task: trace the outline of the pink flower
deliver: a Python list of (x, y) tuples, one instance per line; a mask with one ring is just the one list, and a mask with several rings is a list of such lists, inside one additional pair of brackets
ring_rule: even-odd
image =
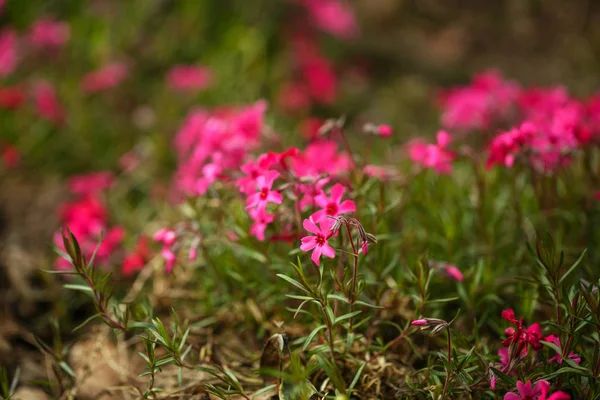
[(176, 65), (167, 73), (167, 83), (170, 89), (181, 92), (190, 91), (200, 91), (205, 89), (210, 85), (212, 74), (209, 68), (191, 65)]
[(331, 219), (327, 219), (320, 222), (318, 228), (311, 216), (311, 218), (303, 220), (303, 227), (309, 232), (314, 234), (314, 236), (306, 236), (301, 239), (302, 245), (301, 243), (300, 250), (307, 251), (313, 250), (311, 257), (311, 260), (318, 266), (320, 266), (320, 259), (321, 255), (331, 258), (335, 258), (335, 250), (328, 244), (328, 239), (335, 234), (330, 230), (335, 221)]
[(448, 276), (459, 282), (462, 282), (464, 277), (463, 276), (462, 272), (455, 266), (447, 264), (444, 268)]
[[(561, 345), (560, 339), (556, 336), (551, 334), (551, 335), (545, 337), (544, 340), (551, 343), (555, 344), (558, 348), (562, 350)], [(562, 354), (557, 352), (554, 357), (550, 358), (547, 362), (556, 362), (561, 365), (563, 361)], [(576, 364), (580, 364), (581, 360), (577, 353), (570, 352), (568, 356), (569, 359), (573, 360)]]
[(153, 241), (157, 242), (162, 244), (161, 254), (166, 261), (165, 268), (165, 272), (168, 273), (172, 272), (172, 270), (176, 261), (176, 256), (174, 250), (173, 250), (177, 240), (177, 234), (174, 230), (165, 228), (160, 228), (153, 236)]
[(28, 36), (28, 40), (32, 45), (45, 48), (52, 49), (60, 48), (68, 41), (70, 34), (70, 28), (67, 22), (56, 21), (50, 18), (40, 18), (34, 23), (29, 32)]
[(423, 166), (424, 167), (434, 169), (440, 174), (450, 174), (452, 171), (452, 162), (456, 156), (450, 151), (446, 149), (451, 139), (449, 134), (444, 131), (439, 131), (437, 134), (437, 144), (427, 144), (418, 139), (411, 142), (408, 146), (409, 154), (412, 161)]
[(8, 169), (15, 168), (19, 163), (21, 158), (20, 154), (18, 150), (15, 146), (9, 144), (3, 147), (0, 147), (0, 160), (2, 161), (0, 164)]
[(124, 63), (116, 62), (112, 62), (100, 68), (85, 75), (81, 82), (82, 89), (88, 93), (94, 93), (107, 90), (117, 86), (128, 76), (128, 68)]
[(24, 91), (18, 86), (10, 86), (8, 87), (0, 88), (0, 108), (7, 109), (18, 109), (24, 102), (26, 97)]
[(393, 131), (391, 126), (389, 125), (383, 124), (376, 127), (376, 133), (380, 136), (384, 137), (388, 137), (392, 135)]
[(269, 202), (277, 204), (281, 204), (283, 200), (282, 194), (272, 189), (273, 182), (281, 175), (276, 171), (267, 171), (256, 179), (256, 184), (258, 192), (248, 196), (246, 209), (258, 208), (260, 210), (265, 210), (267, 205)]
[(546, 380), (540, 380), (533, 386), (530, 380), (525, 383), (517, 380), (517, 388), (518, 394), (511, 392), (505, 394), (504, 400), (570, 400), (570, 395), (560, 391), (553, 394), (549, 397), (547, 397), (550, 385)]
[(534, 323), (528, 328), (524, 327), (523, 322), (523, 318), (517, 320), (514, 312), (512, 309), (502, 310), (502, 318), (510, 322), (516, 326), (516, 329), (512, 327), (508, 327), (505, 331), (508, 337), (502, 343), (505, 347), (509, 347), (511, 344), (518, 343), (519, 345), (516, 355), (522, 354), (522, 351), (526, 351), (528, 345), (530, 345), (537, 351), (541, 349), (542, 345), (539, 341), (542, 337), (540, 324)]
[(77, 175), (70, 177), (68, 183), (69, 189), (72, 193), (82, 195), (95, 195), (102, 191), (111, 187), (114, 182), (114, 176), (112, 172), (106, 171), (100, 171), (102, 172), (88, 173), (90, 174)]
[(327, 197), (325, 194), (321, 194), (315, 197), (315, 201), (318, 206), (322, 208), (322, 209), (312, 214), (312, 219), (316, 222), (320, 222), (329, 216), (335, 217), (342, 214), (356, 211), (356, 207), (354, 202), (350, 200), (341, 201), (345, 190), (344, 186), (338, 183), (331, 188), (331, 197)]
[(425, 319), (418, 319), (411, 322), (411, 325), (416, 326), (422, 326), (428, 324), (428, 321)]
[(313, 21), (318, 28), (337, 37), (344, 39), (350, 39), (356, 36), (358, 32), (358, 26), (352, 9), (339, 0), (299, 0), (307, 9)]
[(310, 95), (307, 90), (306, 86), (302, 83), (296, 82), (289, 82), (291, 83), (286, 83), (280, 86), (279, 92), (277, 98), (278, 105), (287, 113), (295, 113), (307, 109), (310, 105)]
[(59, 102), (57, 95), (53, 86), (49, 82), (43, 81), (36, 84), (33, 89), (34, 99), (36, 110), (40, 117), (49, 121), (57, 125), (61, 124), (63, 121), (65, 116), (65, 112), (62, 106)]
[(519, 86), (512, 82), (504, 80), (500, 73), (492, 70), (475, 76), (472, 83), (466, 86), (457, 87), (443, 93), (439, 98), (442, 109), (442, 125), (446, 128), (467, 131), (489, 129), (497, 122), (501, 122), (508, 118), (520, 92)]
[[(59, 218), (62, 224), (68, 227), (77, 239), (84, 255), (88, 260), (96, 250), (96, 256), (94, 262), (95, 265), (103, 265), (107, 264), (111, 257), (117, 250), (124, 236), (124, 230), (120, 227), (108, 227), (108, 211), (102, 202), (98, 199), (91, 196), (85, 196), (75, 201), (63, 204), (59, 210)], [(64, 246), (60, 232), (56, 232), (53, 239), (56, 246), (64, 251)], [(70, 268), (70, 264), (63, 259), (57, 259), (56, 268), (63, 270)], [(103, 239), (98, 246), (98, 243), (101, 237)]]
[(250, 234), (256, 237), (258, 240), (263, 241), (265, 240), (265, 232), (267, 225), (273, 222), (276, 216), (269, 214), (264, 210), (257, 208), (253, 208), (255, 209), (250, 210), (250, 215), (254, 222), (253, 223), (250, 229)]
[(17, 54), (17, 36), (14, 30), (7, 28), (0, 32), (0, 77), (5, 77), (11, 74), (16, 68), (18, 59)]
[(138, 240), (134, 250), (129, 254), (125, 257), (121, 269), (121, 273), (125, 276), (131, 276), (134, 272), (142, 270), (146, 264), (150, 254), (148, 239), (146, 236), (141, 236)]

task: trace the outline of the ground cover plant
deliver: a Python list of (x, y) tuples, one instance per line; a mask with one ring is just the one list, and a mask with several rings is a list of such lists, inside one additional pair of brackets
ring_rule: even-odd
[[(345, 81), (359, 86), (355, 74), (339, 78), (350, 57), (343, 48), (330, 58), (327, 40), (349, 43), (361, 36), (356, 9), (341, 1), (294, 0), (284, 4), (265, 2), (266, 15), (240, 1), (236, 13), (226, 13), (210, 1), (187, 2), (73, 3), (44, 14), (21, 2), (1, 2), (4, 25), (0, 34), (0, 103), (3, 125), (0, 165), (8, 177), (21, 169), (64, 176), (53, 232), (42, 239), (53, 252), (35, 263), (34, 284), (41, 298), (20, 289), (13, 275), (26, 266), (18, 260), (4, 266), (8, 280), (0, 339), (0, 399), (122, 399), (530, 399), (595, 399), (600, 397), (600, 303), (598, 261), (600, 206), (600, 94), (574, 95), (566, 86), (527, 85), (494, 69), (483, 70), (461, 84), (440, 87), (428, 100), (436, 108), (436, 122), (418, 130), (424, 134), (407, 140), (401, 124), (375, 113), (355, 112), (353, 102), (338, 99), (364, 96), (367, 91), (342, 89)], [(277, 41), (246, 26), (248, 19), (279, 33), (286, 38)], [(12, 321), (32, 297), (38, 302), (32, 318)], [(174, 49), (168, 45), (194, 28), (204, 33)], [(279, 15), (290, 24), (276, 25), (271, 16)]]

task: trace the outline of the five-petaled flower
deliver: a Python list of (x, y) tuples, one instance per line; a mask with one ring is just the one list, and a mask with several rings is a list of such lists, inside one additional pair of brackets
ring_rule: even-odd
[(314, 250), (311, 256), (311, 260), (318, 266), (320, 266), (320, 256), (323, 255), (330, 258), (335, 258), (335, 250), (329, 245), (328, 240), (335, 233), (330, 229), (335, 222), (333, 219), (327, 218), (320, 222), (316, 225), (312, 217), (303, 221), (303, 227), (309, 232), (314, 234), (314, 236), (307, 236), (301, 239), (302, 245), (301, 243), (300, 250), (307, 251)]
[(256, 208), (260, 210), (265, 210), (267, 205), (269, 202), (277, 204), (281, 204), (283, 200), (281, 193), (272, 189), (273, 184), (280, 174), (276, 171), (266, 171), (264, 174), (256, 178), (256, 184), (258, 191), (247, 198), (247, 204), (246, 209)]
[(343, 195), (345, 190), (344, 186), (338, 183), (331, 188), (331, 197), (328, 197), (324, 194), (317, 195), (315, 198), (315, 203), (322, 209), (312, 214), (312, 218), (315, 222), (319, 222), (325, 219), (329, 216), (334, 217), (343, 214), (356, 211), (356, 207), (354, 202), (350, 200), (341, 201)]

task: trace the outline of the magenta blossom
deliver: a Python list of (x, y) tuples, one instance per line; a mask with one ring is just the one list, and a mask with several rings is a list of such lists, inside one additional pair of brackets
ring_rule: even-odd
[(266, 212), (264, 209), (255, 208), (250, 211), (250, 215), (254, 222), (253, 223), (250, 229), (250, 234), (256, 237), (258, 240), (263, 241), (265, 240), (265, 231), (268, 225), (275, 220), (275, 216)]
[(109, 188), (113, 185), (115, 177), (113, 173), (108, 170), (80, 175), (76, 175), (69, 178), (68, 183), (69, 189), (72, 193), (82, 195), (95, 195), (104, 190)]
[(63, 121), (65, 116), (65, 111), (60, 103), (54, 87), (48, 82), (43, 81), (36, 84), (33, 89), (33, 93), (36, 110), (39, 116), (43, 119), (50, 121), (56, 125), (60, 125)]
[(323, 209), (316, 212), (312, 215), (312, 219), (318, 223), (329, 216), (334, 217), (343, 214), (356, 211), (356, 207), (354, 202), (350, 200), (341, 201), (345, 189), (342, 184), (337, 183), (330, 189), (331, 197), (328, 197), (324, 194), (317, 195), (315, 198), (315, 203)]
[(176, 65), (167, 73), (167, 84), (171, 90), (183, 92), (188, 91), (192, 92), (206, 89), (211, 83), (212, 74), (209, 68), (191, 65)]
[(335, 234), (330, 230), (335, 221), (332, 219), (327, 218), (319, 223), (319, 226), (316, 225), (312, 217), (303, 221), (303, 227), (309, 232), (314, 234), (314, 236), (306, 236), (301, 239), (302, 245), (301, 243), (300, 250), (307, 251), (314, 250), (311, 256), (311, 260), (318, 266), (320, 266), (320, 259), (321, 255), (331, 258), (335, 258), (335, 250), (328, 244), (328, 239)]
[(517, 380), (517, 388), (518, 394), (511, 392), (505, 394), (504, 400), (569, 400), (570, 396), (562, 391), (556, 392), (548, 397), (550, 385), (549, 381), (541, 380), (533, 385), (530, 380), (525, 383)]
[(277, 171), (267, 171), (256, 179), (256, 184), (258, 191), (247, 198), (247, 204), (246, 209), (258, 208), (260, 210), (265, 210), (267, 205), (269, 202), (277, 204), (281, 204), (283, 200), (282, 195), (277, 191), (271, 189), (274, 182), (280, 175)]
[(434, 169), (440, 174), (450, 174), (452, 170), (452, 162), (455, 157), (454, 153), (448, 150), (447, 147), (451, 139), (450, 135), (444, 131), (439, 131), (437, 134), (437, 140), (436, 144), (428, 144), (418, 139), (411, 142), (408, 146), (409, 154), (412, 161), (423, 166), (424, 167)]
[(16, 68), (18, 61), (17, 35), (14, 30), (8, 28), (0, 31), (0, 77), (5, 77), (11, 74)]
[[(562, 351), (561, 343), (559, 337), (551, 334), (545, 337), (544, 340), (551, 343), (555, 344)], [(568, 354), (568, 358), (572, 360), (577, 364), (580, 364), (581, 359), (577, 353), (571, 352)], [(555, 356), (549, 359), (548, 362), (557, 362), (558, 364), (562, 364), (563, 360), (561, 353), (556, 353)]]
[(128, 76), (128, 68), (124, 63), (116, 62), (112, 62), (100, 68), (85, 75), (81, 82), (82, 89), (87, 93), (94, 93), (107, 90), (117, 86)]
[(50, 18), (39, 18), (32, 26), (28, 35), (28, 40), (32, 45), (43, 48), (52, 49), (57, 49), (63, 46), (68, 41), (70, 34), (70, 28), (68, 23), (54, 20)]

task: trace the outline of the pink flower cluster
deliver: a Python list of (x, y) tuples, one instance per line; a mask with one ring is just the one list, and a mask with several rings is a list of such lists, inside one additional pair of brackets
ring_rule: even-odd
[(447, 148), (452, 138), (446, 131), (439, 131), (436, 136), (437, 140), (435, 144), (428, 144), (419, 139), (414, 140), (408, 144), (409, 156), (413, 162), (422, 166), (425, 168), (433, 169), (440, 174), (450, 174), (452, 170), (452, 163), (455, 158), (455, 154)]
[(249, 151), (253, 150), (259, 144), (264, 122), (264, 115), (267, 106), (263, 100), (252, 105), (233, 110), (225, 110), (221, 112), (211, 112), (196, 109), (190, 112), (176, 136), (175, 143), (178, 159), (178, 166), (174, 180), (177, 191), (181, 194), (192, 196), (204, 194), (213, 183), (220, 178), (226, 178), (226, 172), (238, 170), (248, 156)]
[[(59, 212), (59, 218), (62, 225), (68, 227), (76, 238), (86, 259), (90, 259), (96, 250), (94, 265), (107, 265), (112, 256), (119, 248), (124, 236), (124, 229), (119, 226), (110, 227), (108, 211), (101, 198), (101, 191), (109, 187), (112, 180), (106, 173), (74, 176), (69, 183), (70, 190), (78, 197), (73, 201), (63, 204)], [(70, 268), (70, 263), (59, 257), (56, 263), (56, 269), (65, 270)], [(56, 232), (54, 236), (54, 244), (60, 249), (64, 251), (64, 246), (60, 232)], [(96, 186), (100, 181), (101, 185)]]
[[(514, 371), (514, 367), (528, 354), (530, 348), (537, 352), (542, 349), (542, 340), (548, 342), (553, 343), (558, 349), (562, 349), (560, 339), (554, 335), (542, 336), (541, 327), (537, 322), (528, 327), (524, 327), (523, 318), (517, 319), (512, 309), (502, 310), (502, 318), (510, 322), (515, 327), (508, 327), (505, 331), (507, 338), (502, 342), (503, 348), (498, 351), (500, 358), (500, 369), (505, 373), (509, 374)], [(547, 360), (550, 362), (556, 362), (561, 365), (563, 361), (561, 353), (556, 352), (554, 356)], [(581, 362), (581, 358), (574, 351), (568, 354), (569, 359), (578, 364)]]
[(572, 97), (563, 87), (541, 88), (524, 88), (511, 81), (504, 80), (498, 72), (490, 71), (476, 76), (469, 85), (451, 89), (440, 96), (439, 102), (442, 109), (442, 123), (444, 127), (460, 132), (478, 131), (494, 135), (488, 143), (488, 167), (495, 165), (511, 167), (518, 161), (532, 165), (536, 170), (544, 172), (552, 171), (569, 163), (574, 153), (587, 145), (600, 139), (600, 94), (588, 99), (579, 99)]
[(488, 130), (511, 116), (511, 108), (518, 97), (520, 89), (516, 83), (509, 81), (505, 81), (498, 71), (493, 70), (485, 72), (475, 76), (472, 83), (467, 86), (454, 88), (441, 92), (438, 101), (442, 109), (441, 121), (443, 126), (448, 129), (463, 131), (480, 130)]
[(517, 393), (510, 392), (505, 394), (504, 400), (568, 400), (571, 398), (567, 393), (560, 391), (550, 394), (550, 383), (545, 380), (539, 380), (533, 385), (530, 381), (524, 382), (518, 381), (516, 387)]

